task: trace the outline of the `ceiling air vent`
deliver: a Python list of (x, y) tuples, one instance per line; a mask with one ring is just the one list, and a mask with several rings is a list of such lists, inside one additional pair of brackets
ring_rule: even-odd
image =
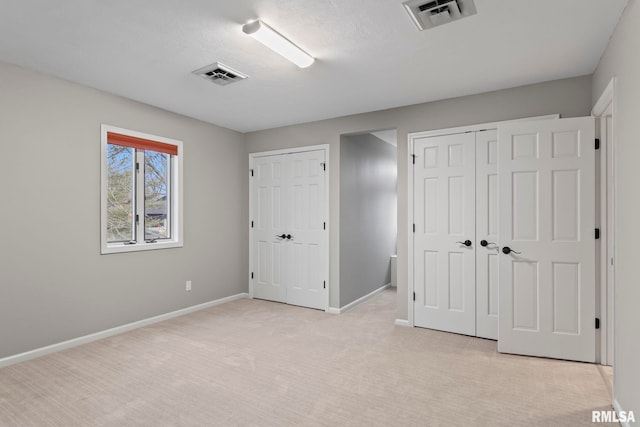
[(248, 78), (248, 76), (232, 68), (221, 63), (218, 62), (193, 71), (193, 73), (202, 77), (216, 84), (223, 86)]
[(476, 14), (476, 8), (473, 0), (411, 0), (403, 2), (403, 5), (413, 20), (420, 30), (424, 30), (457, 20), (462, 18)]

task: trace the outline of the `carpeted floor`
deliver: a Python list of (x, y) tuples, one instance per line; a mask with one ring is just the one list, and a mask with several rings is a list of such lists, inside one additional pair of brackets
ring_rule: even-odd
[(23, 363), (0, 369), (0, 426), (277, 426), (300, 425), (350, 426), (570, 426), (591, 425), (591, 410), (609, 410), (610, 394), (605, 381), (611, 371), (595, 365), (498, 354), (495, 342), (418, 328), (394, 327), (396, 292), (388, 290), (340, 317), (318, 311), (257, 300), (240, 300)]

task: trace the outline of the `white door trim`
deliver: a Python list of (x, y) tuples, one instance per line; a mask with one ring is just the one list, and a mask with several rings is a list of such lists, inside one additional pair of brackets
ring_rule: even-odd
[(413, 180), (414, 176), (414, 166), (413, 162), (414, 146), (414, 141), (419, 138), (438, 136), (468, 132), (474, 132), (492, 129), (497, 129), (499, 124), (516, 121), (549, 120), (561, 118), (559, 114), (552, 114), (554, 115), (539, 116), (495, 122), (486, 123), (450, 128), (417, 132), (408, 134), (408, 143), (409, 147), (406, 160), (408, 165), (407, 182), (408, 196), (407, 231), (409, 236), (407, 257), (408, 277), (407, 301), (408, 309), (408, 326), (415, 327), (414, 314), (414, 306), (413, 295), (415, 290), (414, 281), (414, 264), (413, 260), (414, 254), (414, 235), (413, 228), (414, 220), (413, 216), (414, 208), (414, 202), (413, 198), (414, 186)]
[(325, 184), (325, 210), (324, 215), (326, 219), (326, 260), (327, 260), (324, 274), (326, 278), (327, 287), (325, 307), (325, 312), (329, 311), (330, 291), (330, 266), (329, 268), (330, 242), (329, 238), (330, 234), (329, 207), (330, 199), (329, 194), (330, 190), (329, 185), (330, 155), (330, 144), (317, 145), (259, 152), (249, 153), (249, 214), (248, 222), (249, 232), (249, 267), (248, 278), (249, 298), (254, 299), (254, 288), (251, 273), (253, 270), (253, 252), (252, 248), (253, 238), (253, 230), (251, 226), (253, 207), (253, 188), (251, 180), (251, 172), (253, 169), (253, 162), (254, 158), (261, 157), (285, 154), (299, 153), (311, 151), (324, 150), (325, 154), (325, 165), (326, 173), (324, 174)]
[(612, 266), (608, 259), (615, 259), (616, 248), (615, 233), (616, 214), (615, 205), (616, 196), (615, 175), (616, 162), (615, 157), (616, 97), (617, 78), (613, 76), (592, 109), (591, 115), (598, 119), (612, 115), (612, 127), (609, 140), (606, 135), (602, 135), (603, 129), (601, 119), (600, 126), (601, 147), (600, 152), (600, 170), (607, 173), (600, 173), (600, 226), (601, 230), (600, 271), (600, 358), (598, 362), (604, 365), (614, 365), (614, 325), (613, 316), (615, 309), (615, 302), (612, 297), (615, 284), (616, 271), (615, 260)]
[(603, 115), (609, 105), (613, 103), (615, 98), (615, 94), (617, 82), (617, 78), (613, 77), (608, 84), (602, 93), (600, 97), (594, 106), (592, 110), (591, 115), (595, 117), (599, 117)]
[(277, 155), (286, 154), (298, 153), (312, 151), (322, 150), (326, 150), (326, 154), (328, 154), (330, 145), (328, 144), (317, 145), (291, 148), (259, 152), (254, 152), (249, 154), (250, 160), (255, 157), (260, 157)]
[(537, 116), (494, 122), (484, 123), (464, 126), (451, 128), (440, 129), (416, 132), (408, 134), (409, 138), (422, 138), (426, 137), (439, 136), (469, 132), (475, 132), (479, 131), (497, 129), (499, 125), (505, 123), (521, 121), (544, 120), (560, 119), (560, 114), (553, 114), (551, 115)]

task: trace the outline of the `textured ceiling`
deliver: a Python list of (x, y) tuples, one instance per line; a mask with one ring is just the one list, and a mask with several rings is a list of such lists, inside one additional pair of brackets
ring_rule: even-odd
[[(243, 132), (370, 111), (592, 73), (627, 2), (623, 0), (476, 0), (477, 15), (420, 33), (398, 0), (135, 0), (0, 0), (0, 60), (40, 71), (192, 117)], [(241, 32), (241, 25), (256, 17), (265, 21), (316, 57), (316, 64), (301, 70)], [(250, 76), (246, 81), (220, 87), (190, 73), (194, 70), (218, 60)]]

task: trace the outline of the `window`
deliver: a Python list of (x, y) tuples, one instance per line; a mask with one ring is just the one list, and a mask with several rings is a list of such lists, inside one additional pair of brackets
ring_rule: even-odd
[(102, 163), (101, 254), (111, 253), (157, 249), (182, 246), (182, 142), (170, 139), (104, 125), (102, 125)]

